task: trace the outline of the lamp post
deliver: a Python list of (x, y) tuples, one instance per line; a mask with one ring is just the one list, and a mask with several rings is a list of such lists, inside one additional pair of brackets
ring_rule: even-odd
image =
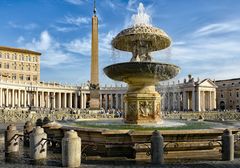
[(33, 86), (31, 82), (30, 86), (27, 86), (26, 89), (29, 94), (30, 92), (30, 104), (29, 109), (30, 111), (34, 109), (34, 96), (33, 98), (34, 92), (36, 92), (38, 88)]

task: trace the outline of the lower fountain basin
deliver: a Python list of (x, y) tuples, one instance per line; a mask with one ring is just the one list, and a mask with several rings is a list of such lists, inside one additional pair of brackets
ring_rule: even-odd
[(160, 81), (168, 80), (174, 77), (179, 73), (180, 69), (178, 66), (171, 64), (162, 63), (156, 62), (126, 62), (124, 63), (120, 63), (111, 65), (104, 68), (104, 71), (106, 75), (110, 78), (114, 80), (121, 81), (128, 83), (149, 83), (154, 84)]

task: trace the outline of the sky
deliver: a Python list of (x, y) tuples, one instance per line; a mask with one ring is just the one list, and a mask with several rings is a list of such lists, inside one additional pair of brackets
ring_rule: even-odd
[[(170, 47), (166, 49), (152, 54), (155, 61), (175, 64), (181, 68), (181, 72), (173, 79), (182, 81), (188, 74), (192, 74), (193, 77), (202, 79), (207, 78), (218, 80), (223, 79), (240, 78), (240, 0), (234, 0), (140, 0), (96, 0), (97, 14), (99, 21), (99, 76), (101, 85), (110, 84), (118, 84), (118, 82), (113, 81), (104, 75), (103, 68), (111, 64), (129, 61), (132, 56), (128, 53), (115, 50), (111, 47), (111, 41), (121, 30), (132, 26), (132, 15), (137, 13), (137, 9), (141, 1), (143, 3), (147, 14), (151, 17), (151, 24), (156, 27), (163, 29), (172, 39), (172, 43)], [(91, 44), (91, 18), (93, 14), (93, 0), (0, 0), (0, 13), (1, 17), (0, 36), (0, 45), (27, 49), (41, 52), (41, 81), (54, 81), (66, 84), (79, 84), (86, 83), (90, 78)]]

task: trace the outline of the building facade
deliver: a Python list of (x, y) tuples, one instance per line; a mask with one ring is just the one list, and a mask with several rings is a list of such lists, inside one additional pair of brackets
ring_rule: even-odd
[(13, 81), (17, 81), (21, 83), (39, 83), (40, 81), (40, 57), (41, 53), (36, 52), (28, 50), (9, 47), (0, 46), (0, 76), (1, 80), (6, 81), (10, 80)]
[(234, 78), (236, 79), (219, 80), (215, 81), (215, 84), (218, 86), (217, 91), (217, 108), (224, 111), (225, 110), (235, 110), (239, 111), (240, 109), (240, 78)]

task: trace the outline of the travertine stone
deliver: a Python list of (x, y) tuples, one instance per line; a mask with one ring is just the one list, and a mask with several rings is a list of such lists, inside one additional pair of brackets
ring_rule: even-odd
[(65, 167), (79, 167), (81, 163), (81, 140), (76, 131), (72, 130), (65, 132), (64, 138), (62, 140), (62, 165)]
[(160, 133), (160, 132), (156, 130), (152, 133), (151, 140), (151, 160), (152, 164), (163, 164), (164, 162), (164, 141), (163, 137)]
[(47, 156), (47, 144), (45, 139), (47, 138), (47, 134), (43, 131), (45, 130), (39, 126), (37, 126), (30, 135), (30, 157), (35, 160), (45, 159)]
[(19, 135), (18, 135), (19, 133), (15, 125), (14, 124), (10, 124), (7, 128), (7, 130), (5, 132), (5, 152), (9, 154), (12, 153), (20, 152), (19, 151)]

